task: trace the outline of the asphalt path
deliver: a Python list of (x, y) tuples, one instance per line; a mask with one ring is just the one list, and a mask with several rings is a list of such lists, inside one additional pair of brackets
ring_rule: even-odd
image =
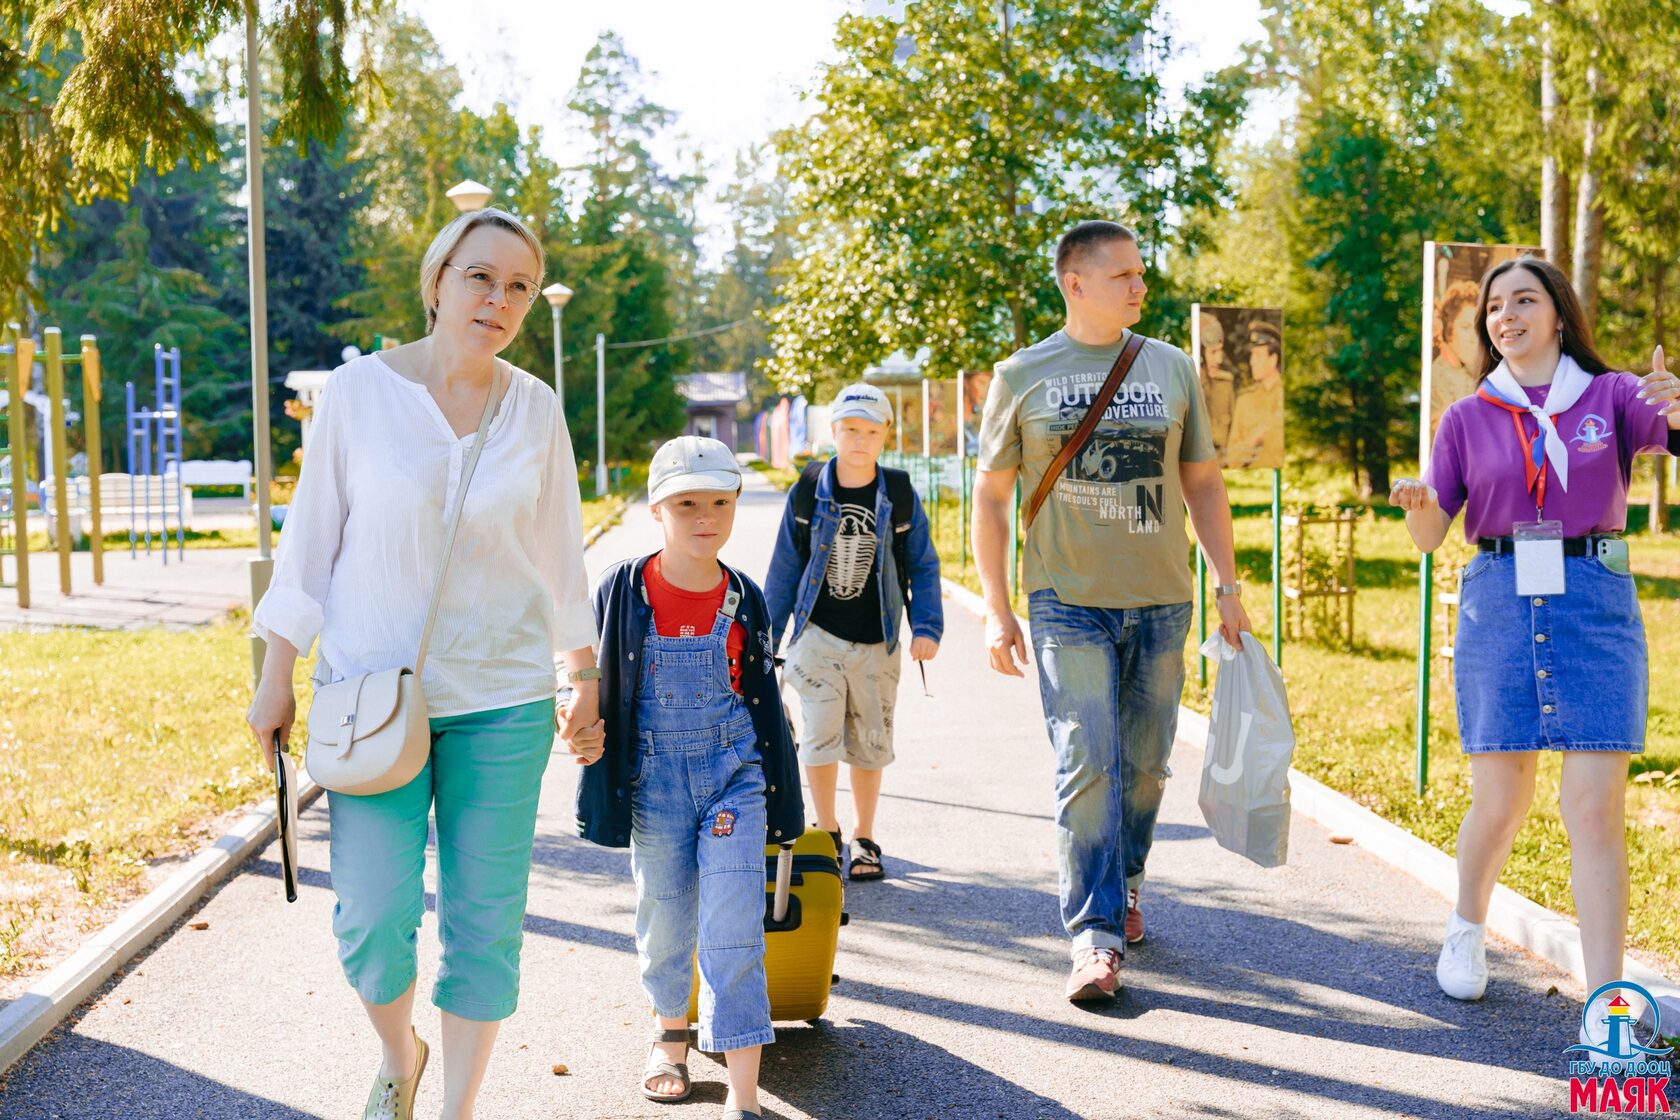
[[(1127, 955), (1122, 996), (1110, 1009), (1075, 1008), (1061, 996), (1069, 959), (1056, 911), (1052, 771), (1034, 680), (1004, 679), (985, 668), (979, 621), (948, 599), (946, 641), (928, 673), (929, 698), (907, 665), (898, 720), (898, 760), (888, 772), (878, 828), (890, 878), (849, 888), (834, 994), (824, 1022), (786, 1026), (766, 1053), (762, 1081), (769, 1118), (1534, 1117), (1568, 1113), (1563, 1047), (1574, 1041), (1581, 990), (1562, 972), (1502, 942), (1489, 945), (1494, 979), (1482, 1004), (1459, 1004), (1438, 993), (1432, 969), (1449, 904), (1405, 875), (1296, 815), (1288, 866), (1264, 871), (1215, 845), (1194, 805), (1201, 750), (1179, 744), (1143, 898), (1150, 938)], [(336, 964), (324, 801), (304, 815), (300, 902), (283, 902), (272, 845), (127, 969), (13, 1071), (0, 1095), (4, 1120), (357, 1117), (378, 1061), (377, 1044)], [(636, 977), (628, 853), (587, 845), (574, 835), (575, 764), (558, 752), (545, 778), (525, 937), (522, 1006), (503, 1028), (477, 1114), (482, 1118), (717, 1117), (724, 1072), (711, 1058), (694, 1054), (695, 1096), (675, 1107), (643, 1101), (637, 1090), (649, 1022)], [(784, 499), (752, 476), (725, 559), (758, 577), (764, 572)], [(639, 504), (588, 552), (591, 571), (658, 546), (657, 528)], [(438, 1015), (427, 999), (438, 958), (431, 894), (421, 944), (419, 1033), (437, 1045)], [(419, 1116), (436, 1117), (442, 1095), (436, 1063), (421, 1086)]]

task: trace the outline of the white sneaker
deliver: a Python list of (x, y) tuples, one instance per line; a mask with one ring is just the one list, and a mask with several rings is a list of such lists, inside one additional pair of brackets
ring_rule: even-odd
[(1463, 920), (1455, 910), (1450, 916), (1444, 942), (1437, 965), (1437, 980), (1442, 991), (1452, 998), (1468, 1001), (1480, 1000), (1484, 994), (1489, 975), (1485, 957), (1485, 926)]

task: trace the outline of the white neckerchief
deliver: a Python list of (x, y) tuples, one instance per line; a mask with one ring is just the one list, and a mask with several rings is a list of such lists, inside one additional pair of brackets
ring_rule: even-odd
[(1567, 353), (1560, 356), (1544, 406), (1533, 405), (1503, 360), (1488, 376), (1485, 382), (1490, 392), (1511, 405), (1525, 409), (1536, 419), (1543, 433), (1546, 458), (1553, 468), (1564, 491), (1568, 489), (1568, 450), (1552, 419), (1576, 404), (1591, 384), (1592, 376), (1580, 367)]

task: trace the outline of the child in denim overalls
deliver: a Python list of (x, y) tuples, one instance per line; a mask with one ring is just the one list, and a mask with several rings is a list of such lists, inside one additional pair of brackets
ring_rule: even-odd
[(642, 1086), (643, 1095), (658, 1101), (680, 1101), (689, 1095), (687, 1011), (696, 949), (701, 977), (699, 1049), (726, 1053), (730, 1084), (724, 1120), (756, 1120), (760, 1047), (773, 1041), (764, 959), (765, 844), (798, 836), (803, 815), (796, 762), (772, 671), (763, 594), (751, 581), (718, 563), (717, 553), (729, 537), (742, 476), (732, 453), (717, 440), (683, 436), (662, 446), (650, 466), (650, 503), (666, 537), (663, 551), (618, 566), (604, 575), (595, 595), (597, 616), (603, 639), (601, 701), (606, 740), (602, 761), (588, 769), (579, 789), (579, 821), (584, 837), (609, 845), (629, 844), (638, 896), (636, 938), (642, 983), (659, 1021)]

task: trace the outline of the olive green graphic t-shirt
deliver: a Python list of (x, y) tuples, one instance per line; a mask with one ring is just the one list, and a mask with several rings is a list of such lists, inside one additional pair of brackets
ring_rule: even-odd
[[(1193, 594), (1179, 463), (1213, 460), (1215, 453), (1196, 372), (1188, 355), (1167, 343), (1149, 338), (1083, 451), (1064, 470), (1026, 535), (1022, 586), (1029, 592), (1049, 588), (1066, 604), (1117, 609), (1188, 602)], [(1019, 469), (1023, 509), (1050, 464), (1085, 416), (1126, 339), (1111, 347), (1088, 347), (1060, 331), (997, 364), (984, 407), (978, 462), (980, 470)]]

